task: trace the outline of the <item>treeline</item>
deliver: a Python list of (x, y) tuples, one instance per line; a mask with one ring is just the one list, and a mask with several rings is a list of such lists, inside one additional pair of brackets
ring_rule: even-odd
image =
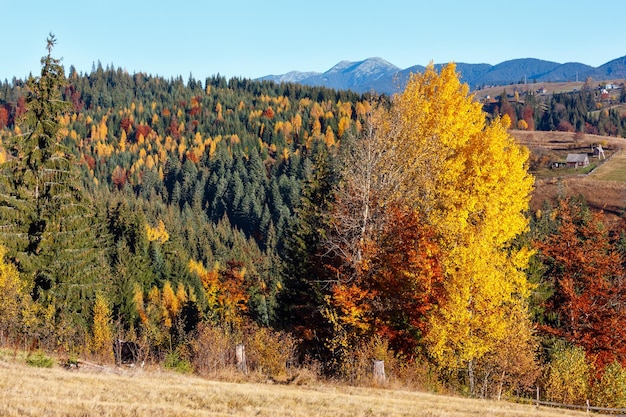
[(438, 74), (433, 68), (413, 76), (404, 93), (392, 100), (305, 86), (213, 77), (204, 80), (165, 79), (98, 66), (89, 74), (68, 73), (52, 55), (53, 37), (40, 76), (1, 84), (0, 107), (2, 176), (0, 184), (0, 239), (4, 249), (0, 272), (0, 344), (27, 347), (35, 342), (43, 349), (69, 355), (87, 355), (103, 362), (113, 361), (113, 339), (122, 338), (140, 345), (143, 357), (180, 369), (207, 375), (231, 363), (235, 343), (246, 344), (253, 368), (274, 377), (304, 364), (318, 364), (321, 373), (359, 384), (371, 377), (371, 359), (385, 360), (390, 377), (427, 388), (445, 387), (481, 397), (533, 394), (537, 384), (549, 400), (580, 403), (591, 397), (595, 404), (622, 407), (626, 401), (623, 269), (625, 265), (621, 229), (608, 230), (600, 214), (592, 214), (581, 200), (567, 200), (536, 213), (527, 212), (532, 179), (527, 172), (528, 152), (513, 142), (504, 119), (487, 120), (480, 104), (472, 101), (451, 64)]
[(616, 105), (620, 103), (626, 103), (626, 88), (608, 90), (597, 88), (592, 88), (590, 84), (586, 84), (578, 91), (554, 94), (545, 98), (531, 91), (521, 93), (516, 91), (513, 95), (509, 95), (505, 88), (495, 103), (489, 103), (485, 105), (486, 111), (493, 115), (508, 115), (512, 121), (512, 126), (522, 130), (577, 132), (596, 135), (620, 137), (626, 137), (626, 118)]

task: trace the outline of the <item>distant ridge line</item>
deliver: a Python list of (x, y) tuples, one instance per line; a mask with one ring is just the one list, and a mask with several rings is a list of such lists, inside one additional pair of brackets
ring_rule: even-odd
[[(467, 83), (473, 91), (485, 86), (496, 86), (527, 82), (567, 82), (591, 78), (598, 81), (626, 78), (626, 55), (596, 67), (576, 62), (560, 63), (532, 58), (522, 58), (505, 61), (495, 65), (482, 63), (476, 64), (456, 63), (457, 70), (460, 74), (462, 82)], [(284, 82), (297, 83), (310, 86), (318, 86), (342, 90), (351, 90), (359, 93), (374, 92), (388, 94), (396, 93), (403, 88), (411, 73), (424, 71), (426, 66), (416, 65), (402, 69), (379, 57), (375, 57), (356, 62), (341, 61), (323, 73), (294, 71), (279, 75), (267, 75), (257, 80), (270, 80), (280, 83)], [(434, 64), (438, 70), (446, 64)]]

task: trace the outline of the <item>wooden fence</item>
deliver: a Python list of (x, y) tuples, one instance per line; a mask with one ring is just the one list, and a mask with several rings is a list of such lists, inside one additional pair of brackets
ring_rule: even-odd
[(535, 400), (533, 402), (537, 407), (542, 406), (571, 409), (582, 410), (589, 412), (599, 412), (611, 414), (615, 414), (623, 416), (626, 416), (626, 408), (616, 408), (602, 407), (590, 406), (588, 400), (586, 405), (581, 405), (565, 404), (553, 402)]
[(615, 408), (605, 407), (591, 406), (589, 400), (586, 401), (586, 405), (582, 405), (566, 404), (540, 400), (539, 392), (539, 388), (537, 388), (537, 392), (536, 399), (522, 398), (519, 397), (515, 400), (521, 403), (532, 404), (536, 406), (537, 408), (541, 406), (578, 410), (589, 412), (594, 412), (613, 415), (622, 416), (626, 417), (626, 408)]

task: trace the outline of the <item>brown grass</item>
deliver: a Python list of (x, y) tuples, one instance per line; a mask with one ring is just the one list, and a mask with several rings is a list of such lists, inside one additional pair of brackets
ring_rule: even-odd
[(100, 368), (69, 370), (59, 367), (48, 369), (28, 367), (20, 360), (0, 355), (0, 415), (9, 417), (16, 416), (147, 416), (151, 417), (172, 416), (290, 416), (298, 417), (325, 416), (449, 416), (573, 416), (586, 414), (542, 407), (538, 409), (533, 406), (500, 401), (485, 401), (416, 392), (385, 389), (359, 388), (317, 383), (311, 386), (290, 386), (255, 383), (239, 383), (219, 382), (157, 370), (123, 370), (112, 368)]

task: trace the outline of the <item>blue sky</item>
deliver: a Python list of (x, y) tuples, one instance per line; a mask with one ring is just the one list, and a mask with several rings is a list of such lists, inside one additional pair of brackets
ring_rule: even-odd
[(414, 0), (361, 1), (321, 0), (304, 2), (286, 1), (160, 1), (140, 2), (131, 0), (85, 1), (66, 0), (61, 2), (0, 0), (0, 80), (25, 77), (29, 72), (38, 73), (48, 33), (54, 33), (58, 42), (53, 55), (61, 59), (67, 71), (72, 64), (79, 72), (89, 73), (94, 63), (124, 68), (130, 73), (143, 72), (168, 78), (180, 75), (186, 81), (191, 73), (198, 81), (215, 74), (253, 78), (295, 70), (324, 72), (341, 60), (358, 61), (371, 57), (380, 57), (403, 69), (418, 64), (455, 62), (496, 64), (509, 59), (532, 57), (561, 63), (576, 62), (596, 66), (626, 55), (626, 0), (605, 0), (601, 2), (548, 0), (487, 2), (432, 0), (425, 2)]

